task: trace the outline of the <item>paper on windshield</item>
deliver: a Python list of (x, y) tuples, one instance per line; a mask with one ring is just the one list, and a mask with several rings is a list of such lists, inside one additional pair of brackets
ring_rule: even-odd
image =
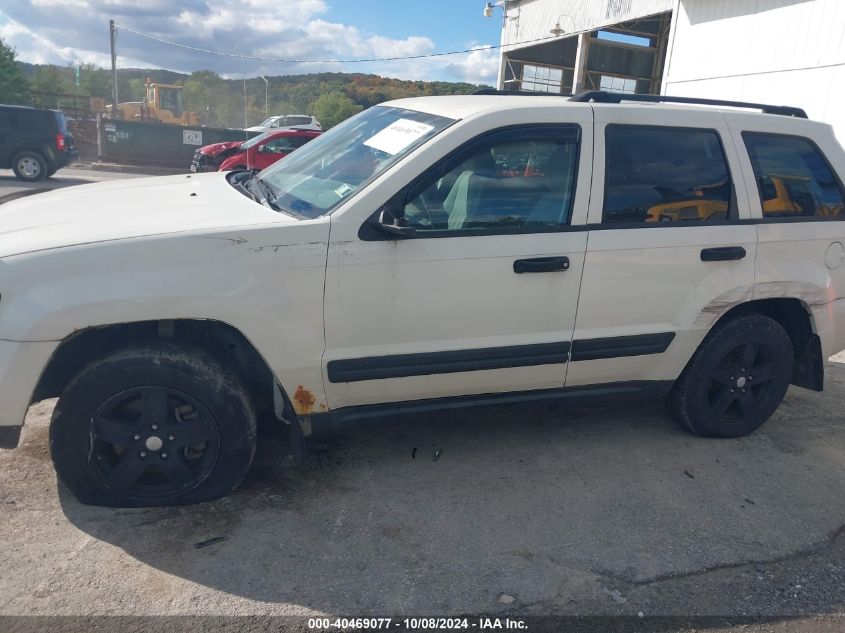
[(364, 142), (365, 145), (392, 155), (397, 154), (434, 129), (434, 126), (407, 119), (399, 119)]

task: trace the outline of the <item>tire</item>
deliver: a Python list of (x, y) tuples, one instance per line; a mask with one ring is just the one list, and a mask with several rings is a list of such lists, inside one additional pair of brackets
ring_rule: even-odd
[(696, 435), (711, 437), (737, 437), (747, 435), (761, 426), (774, 412), (783, 400), (793, 373), (793, 347), (789, 336), (782, 326), (771, 318), (758, 314), (747, 314), (718, 325), (705, 339), (688, 364), (667, 398), (668, 407), (673, 416)]
[(183, 505), (217, 499), (236, 489), (250, 467), (256, 447), (256, 418), (251, 397), (236, 374), (202, 349), (157, 343), (123, 350), (88, 364), (65, 388), (54, 411), (50, 429), (50, 451), (59, 478), (82, 503), (110, 507), (145, 507)]
[(36, 152), (28, 151), (22, 151), (15, 155), (12, 162), (13, 171), (18, 179), (29, 182), (37, 182), (42, 180), (47, 177), (48, 168), (45, 161), (41, 155)]

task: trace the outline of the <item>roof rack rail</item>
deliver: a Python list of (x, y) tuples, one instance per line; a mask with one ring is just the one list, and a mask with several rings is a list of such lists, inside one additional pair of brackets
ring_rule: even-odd
[(619, 103), (623, 101), (660, 103), (676, 103), (698, 105), (707, 105), (753, 109), (760, 110), (765, 113), (808, 119), (807, 113), (801, 108), (788, 106), (777, 106), (764, 104), (725, 100), (687, 97), (679, 97), (663, 95), (617, 93), (604, 91), (584, 91), (576, 94), (569, 99), (578, 102)]

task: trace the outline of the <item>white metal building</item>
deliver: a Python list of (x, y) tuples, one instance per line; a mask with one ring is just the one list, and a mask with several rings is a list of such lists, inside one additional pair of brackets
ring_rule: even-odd
[(672, 24), (672, 43), (664, 74), (663, 93), (687, 96), (721, 96), (732, 99), (802, 106), (811, 118), (831, 123), (837, 130), (840, 140), (845, 141), (845, 2), (841, 0), (680, 0), (676, 1)]
[(499, 0), (504, 12), (499, 88), (567, 93), (587, 89), (719, 98), (800, 106), (807, 110), (809, 117), (834, 124), (842, 141), (845, 136), (845, 0)]

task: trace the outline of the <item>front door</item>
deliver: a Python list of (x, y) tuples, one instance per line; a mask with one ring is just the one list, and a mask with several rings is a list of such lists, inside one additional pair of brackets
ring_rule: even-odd
[(508, 127), (470, 140), (417, 178), (388, 203), (388, 208), (417, 230), (415, 236), (401, 239), (373, 228), (375, 216), (365, 221), (345, 213), (333, 218), (326, 282), (324, 379), (330, 408), (467, 395), (558, 389), (563, 387), (576, 310), (587, 235), (584, 225), (588, 203), (592, 140), (592, 112), (578, 109), (573, 123)]
[(269, 141), (258, 147), (255, 155), (253, 168), (257, 170), (262, 170), (268, 167), (287, 155), (292, 151), (289, 137), (281, 137)]

